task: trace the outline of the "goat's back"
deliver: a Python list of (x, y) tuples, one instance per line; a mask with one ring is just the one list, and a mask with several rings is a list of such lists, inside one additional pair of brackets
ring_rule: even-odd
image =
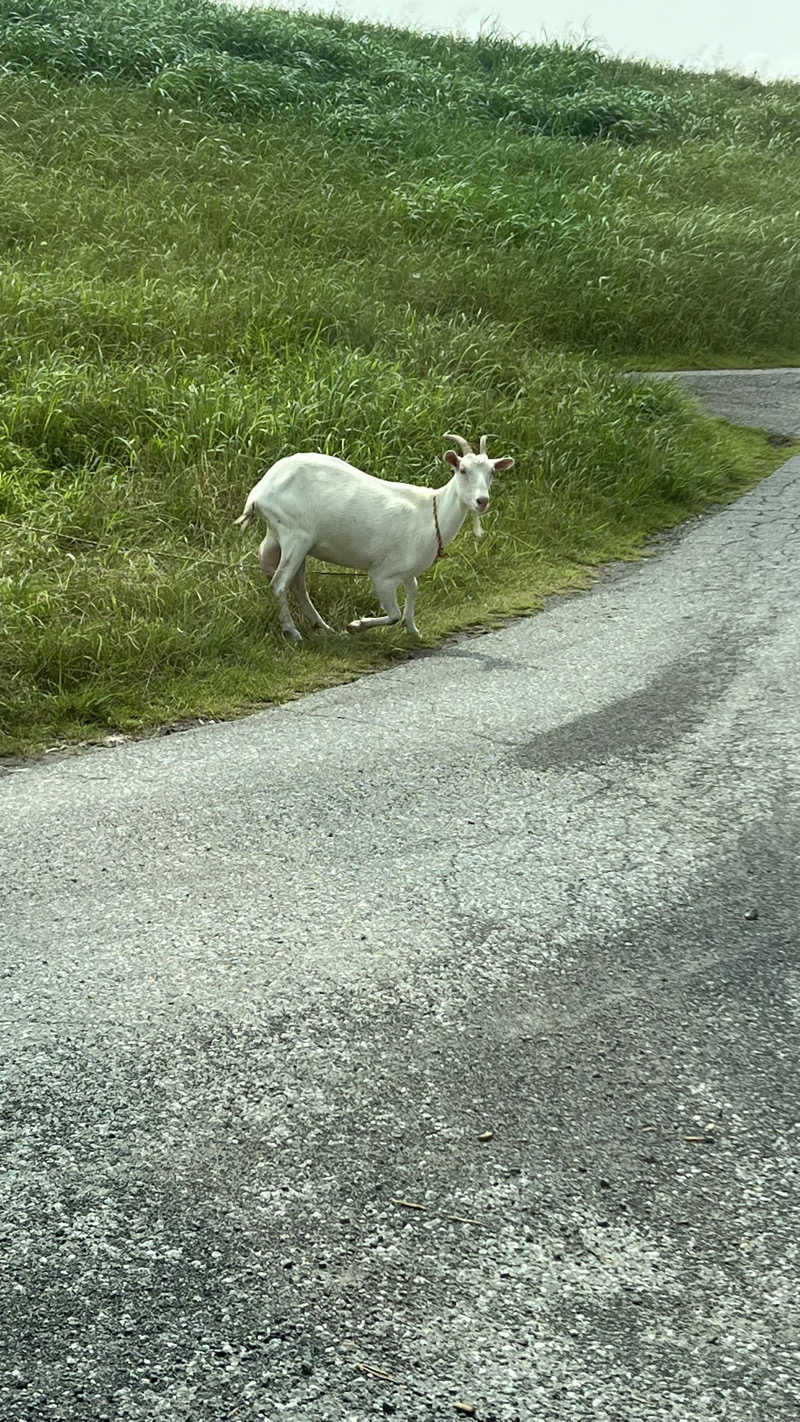
[(311, 539), (310, 553), (325, 560), (366, 570), (390, 560), (402, 572), (419, 563), (420, 515), (428, 521), (423, 512), (431, 504), (432, 491), (412, 485), (377, 478), (337, 457), (319, 453), (299, 453), (279, 459), (255, 486), (250, 497), (264, 519), (277, 531), (279, 538), (283, 531), (299, 530)]

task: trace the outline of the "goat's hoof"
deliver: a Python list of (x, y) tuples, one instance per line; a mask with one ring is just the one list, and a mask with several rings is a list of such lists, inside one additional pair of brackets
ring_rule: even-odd
[(301, 643), (303, 639), (301, 633), (296, 629), (283, 629), (285, 638), (293, 645), (297, 645)]
[(362, 630), (362, 619), (354, 619), (348, 624), (347, 628), (348, 632), (358, 632)]

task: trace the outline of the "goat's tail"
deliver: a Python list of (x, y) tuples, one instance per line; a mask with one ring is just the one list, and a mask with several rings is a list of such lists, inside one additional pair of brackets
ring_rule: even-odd
[(240, 527), (243, 532), (248, 528), (253, 516), (254, 502), (251, 496), (248, 496), (243, 513), (238, 518), (234, 520), (234, 524)]

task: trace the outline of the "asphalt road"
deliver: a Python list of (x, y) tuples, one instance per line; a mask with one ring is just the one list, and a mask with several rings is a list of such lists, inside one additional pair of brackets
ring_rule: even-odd
[(800, 438), (800, 367), (748, 370), (700, 370), (650, 374), (647, 378), (678, 379), (718, 416), (738, 424), (764, 429), (771, 433)]
[(795, 1422), (800, 1409), (799, 964), (800, 733), (798, 588), (800, 459), (793, 459), (745, 499), (665, 540), (651, 560), (610, 570), (589, 594), (555, 600), (544, 613), (352, 684), (232, 724), (36, 764), (0, 780), (2, 930), (0, 1418), (41, 1422), (239, 1422), (252, 1418), (353, 1422), (389, 1414), (413, 1422), (473, 1415), (484, 1421)]

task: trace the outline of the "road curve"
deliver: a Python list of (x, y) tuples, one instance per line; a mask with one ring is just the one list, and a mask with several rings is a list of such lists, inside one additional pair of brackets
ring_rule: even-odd
[(647, 379), (677, 379), (716, 415), (732, 422), (766, 430), (769, 434), (800, 438), (800, 366), (744, 370), (698, 370), (648, 374)]
[(0, 1410), (4, 1422), (127, 1422), (301, 1417), (338, 1422), (392, 1414), (409, 1422), (473, 1415), (485, 1421), (795, 1422), (800, 1401), (798, 1119), (800, 724), (797, 687), (800, 458), (737, 503), (666, 538), (652, 559), (611, 569), (588, 594), (555, 600), (541, 616), (454, 643), (381, 674), (231, 724), (33, 765), (0, 781), (3, 1011)]

